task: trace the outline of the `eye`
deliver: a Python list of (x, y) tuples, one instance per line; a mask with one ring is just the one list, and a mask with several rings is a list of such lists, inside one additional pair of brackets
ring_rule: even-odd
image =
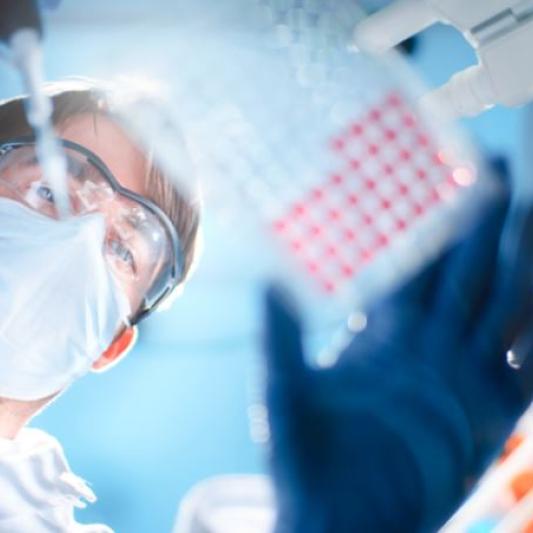
[(52, 204), (55, 204), (54, 195), (50, 187), (43, 185), (39, 185), (36, 190), (37, 195), (42, 199)]
[(113, 237), (108, 240), (107, 246), (108, 253), (112, 256), (113, 262), (119, 269), (120, 271), (135, 274), (137, 272), (135, 260), (132, 252), (123, 242), (116, 237)]

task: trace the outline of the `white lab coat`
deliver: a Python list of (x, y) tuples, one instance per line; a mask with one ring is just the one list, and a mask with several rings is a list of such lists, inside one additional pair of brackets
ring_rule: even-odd
[(72, 473), (64, 455), (63, 449), (57, 440), (41, 430), (24, 428), (14, 440), (0, 439), (0, 533), (112, 533), (111, 529), (102, 525), (83, 525), (75, 522), (74, 507), (85, 507), (85, 501), (92, 502), (96, 500), (95, 495), (83, 480)]

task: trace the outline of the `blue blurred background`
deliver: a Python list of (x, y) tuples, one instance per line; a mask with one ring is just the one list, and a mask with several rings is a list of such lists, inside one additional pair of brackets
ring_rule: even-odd
[[(261, 251), (261, 243), (243, 248), (226, 233), (223, 237), (208, 212), (205, 221), (206, 241), (204, 259), (183, 296), (170, 311), (151, 317), (141, 329), (139, 344), (119, 366), (106, 374), (88, 376), (73, 387), (32, 423), (60, 438), (74, 471), (91, 483), (100, 501), (78, 514), (81, 522), (104, 522), (120, 532), (170, 532), (179, 500), (196, 481), (222, 473), (247, 473), (264, 471), (263, 449), (250, 438), (249, 408), (259, 397), (259, 357), (260, 301), (263, 288), (250, 272)], [(180, 28), (187, 24), (187, 17), (205, 24), (223, 15), (219, 2), (196, 4), (190, 0), (186, 17), (180, 3), (169, 0), (125, 0), (84, 2), (80, 0), (70, 0), (46, 17), (46, 78), (57, 79), (67, 75), (111, 75), (127, 56), (131, 68), (141, 73), (179, 38)], [(454, 72), (474, 62), (474, 54), (462, 37), (450, 28), (438, 26), (423, 33), (414, 61), (430, 87), (444, 82)], [(524, 110), (495, 109), (476, 119), (464, 123), (484, 152), (509, 156), (514, 173), (524, 174), (523, 134)], [(0, 61), (0, 98), (14, 96), (22, 90), (16, 73)]]

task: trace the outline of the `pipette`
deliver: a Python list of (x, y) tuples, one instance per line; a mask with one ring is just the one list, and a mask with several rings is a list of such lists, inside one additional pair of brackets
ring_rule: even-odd
[(42, 50), (41, 46), (42, 28), (38, 7), (34, 0), (0, 0), (0, 11), (3, 15), (0, 24), (0, 41), (4, 41), (9, 47), (11, 61), (20, 72), (24, 86), (28, 94), (26, 109), (27, 118), (35, 133), (38, 156), (44, 179), (50, 186), (53, 192), (58, 215), (61, 218), (68, 216), (70, 211), (67, 187), (67, 170), (66, 161), (60, 145), (55, 134), (52, 123), (52, 103), (50, 97), (43, 91), (44, 81)]

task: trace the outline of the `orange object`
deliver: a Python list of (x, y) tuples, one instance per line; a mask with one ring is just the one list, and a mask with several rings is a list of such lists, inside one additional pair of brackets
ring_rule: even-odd
[(507, 441), (504, 447), (504, 449), (499, 458), (500, 462), (505, 461), (520, 445), (524, 440), (524, 435), (516, 433), (511, 436)]
[(522, 533), (533, 533), (533, 521), (532, 521), (528, 523), (523, 530)]
[(515, 476), (511, 483), (511, 489), (513, 494), (517, 501), (519, 501), (530, 492), (533, 488), (533, 470), (526, 470)]

